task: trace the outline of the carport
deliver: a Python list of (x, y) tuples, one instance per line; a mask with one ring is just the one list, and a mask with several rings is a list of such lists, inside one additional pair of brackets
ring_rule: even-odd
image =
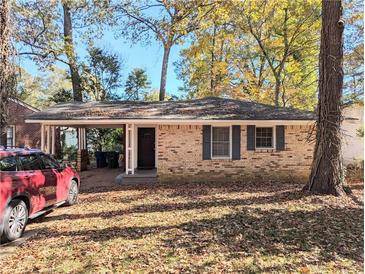
[[(147, 143), (141, 136), (142, 129), (151, 129), (154, 133), (150, 156), (153, 152), (153, 166), (148, 167), (151, 169), (156, 169), (157, 165), (156, 159), (157, 151), (155, 147), (156, 131), (156, 125), (153, 120), (135, 119), (124, 119), (120, 116), (131, 113), (132, 105), (125, 102), (90, 102), (84, 103), (75, 102), (56, 105), (45, 110), (28, 116), (26, 120), (27, 123), (37, 123), (41, 124), (41, 150), (51, 154), (55, 154), (56, 129), (60, 127), (71, 127), (77, 129), (77, 146), (78, 146), (76, 166), (79, 171), (83, 171), (87, 169), (86, 128), (123, 128), (123, 150), (125, 166), (123, 167), (126, 175), (134, 175), (139, 164), (138, 159), (138, 147)], [(143, 147), (145, 151), (149, 149), (144, 145)]]
[[(75, 128), (77, 131), (77, 160), (76, 162), (78, 171), (83, 171), (87, 169), (87, 153), (86, 130), (88, 128), (123, 128), (123, 154), (131, 154), (131, 149), (126, 150), (127, 147), (133, 147), (133, 142), (128, 142), (125, 137), (126, 129), (126, 124), (108, 124), (100, 123), (100, 121), (94, 121), (94, 123), (75, 123), (75, 120), (61, 121), (62, 120), (54, 121), (49, 121), (44, 120), (36, 122), (41, 124), (41, 150), (47, 153), (54, 155), (56, 152), (56, 132), (58, 128), (64, 127)], [(27, 123), (37, 123), (32, 120), (27, 120)], [(131, 167), (128, 167), (129, 171), (131, 171)], [(132, 125), (128, 125), (130, 129)], [(127, 167), (122, 167), (126, 169), (127, 171)]]

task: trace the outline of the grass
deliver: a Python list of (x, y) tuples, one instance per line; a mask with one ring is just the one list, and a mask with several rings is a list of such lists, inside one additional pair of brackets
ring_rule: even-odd
[(207, 272), (284, 273), (331, 273), (340, 272), (352, 273), (363, 272), (363, 183), (352, 184), (353, 195), (340, 198), (325, 196), (307, 196), (300, 191), (301, 185), (268, 182), (259, 184), (249, 183), (206, 184), (178, 184), (131, 187), (106, 187), (93, 189), (81, 194), (79, 204), (73, 207), (63, 207), (30, 224), (26, 229), (38, 231), (36, 235), (16, 249), (16, 253), (0, 261), (1, 273), (48, 272), (74, 273), (119, 272), (127, 273), (144, 272)]

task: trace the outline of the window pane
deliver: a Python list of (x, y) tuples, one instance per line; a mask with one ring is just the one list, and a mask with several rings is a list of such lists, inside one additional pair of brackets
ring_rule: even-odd
[(14, 128), (12, 127), (8, 127), (7, 130), (6, 134), (7, 138), (7, 146), (12, 147), (10, 146), (14, 146), (13, 141), (14, 132)]
[(230, 128), (228, 127), (213, 127), (212, 130), (212, 156), (215, 157), (229, 157), (230, 155)]
[(213, 156), (217, 157), (221, 156), (219, 157), (225, 156), (229, 156), (229, 143), (213, 143), (212, 152)]
[(224, 141), (229, 142), (229, 127), (213, 127), (213, 142), (218, 141)]
[(272, 141), (273, 135), (273, 128), (269, 127), (264, 127), (266, 128), (260, 127), (262, 128), (258, 127), (256, 129), (256, 147), (267, 148), (271, 148), (273, 145)]
[(22, 168), (22, 170), (39, 170), (43, 169), (43, 164), (40, 159), (37, 155), (23, 155), (19, 157)]
[(1, 159), (0, 160), (0, 171), (16, 171), (16, 158), (13, 156), (9, 157), (8, 157)]

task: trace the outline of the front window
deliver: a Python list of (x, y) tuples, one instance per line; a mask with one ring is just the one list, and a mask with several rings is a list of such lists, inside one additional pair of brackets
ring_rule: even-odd
[(6, 136), (7, 140), (6, 138), (7, 147), (11, 147), (15, 145), (14, 142), (14, 134), (15, 134), (14, 130), (14, 126), (10, 126), (8, 127), (7, 128)]
[(212, 157), (230, 157), (230, 127), (212, 127)]
[(273, 128), (271, 127), (256, 127), (256, 148), (273, 148)]

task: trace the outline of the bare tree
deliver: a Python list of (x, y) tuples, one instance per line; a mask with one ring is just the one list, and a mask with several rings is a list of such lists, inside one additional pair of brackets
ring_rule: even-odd
[(80, 69), (80, 61), (77, 55), (77, 41), (81, 41), (86, 44), (94, 38), (102, 33), (98, 28), (102, 25), (105, 19), (102, 14), (107, 14), (107, 4), (103, 1), (87, 1), (65, 0), (50, 1), (46, 0), (29, 0), (27, 1), (14, 1), (13, 17), (17, 27), (14, 31), (14, 36), (20, 48), (18, 55), (29, 57), (38, 64), (40, 68), (48, 68), (57, 63), (65, 64), (69, 69), (74, 101), (82, 101), (82, 96), (83, 92), (81, 84)]
[(316, 143), (311, 173), (309, 181), (304, 189), (316, 193), (339, 195), (345, 194), (343, 165), (341, 151), (341, 138), (340, 134), (341, 116), (341, 104), (343, 84), (343, 39), (344, 23), (342, 17), (342, 5), (341, 1), (334, 1), (322, 0), (322, 26), (320, 51), (319, 84), (318, 117), (316, 132)]
[(72, 32), (73, 28), (72, 27), (72, 23), (71, 10), (66, 0), (62, 4), (63, 10), (63, 14), (64, 40), (65, 55), (66, 55), (68, 60), (68, 64), (70, 71), (71, 78), (73, 90), (74, 101), (82, 101), (82, 95), (81, 80), (77, 63), (76, 57), (76, 53), (74, 48), (74, 44)]
[(215, 1), (199, 0), (195, 0), (165, 1), (161, 0), (147, 1), (142, 0), (136, 1), (131, 1), (127, 0), (115, 6), (116, 15), (114, 24), (120, 24), (123, 35), (129, 34), (132, 40), (143, 40), (148, 37), (151, 32), (163, 46), (163, 58), (162, 62), (159, 101), (165, 100), (168, 64), (170, 53), (172, 46), (181, 43), (183, 38), (200, 26), (202, 20), (215, 8), (217, 3)]

